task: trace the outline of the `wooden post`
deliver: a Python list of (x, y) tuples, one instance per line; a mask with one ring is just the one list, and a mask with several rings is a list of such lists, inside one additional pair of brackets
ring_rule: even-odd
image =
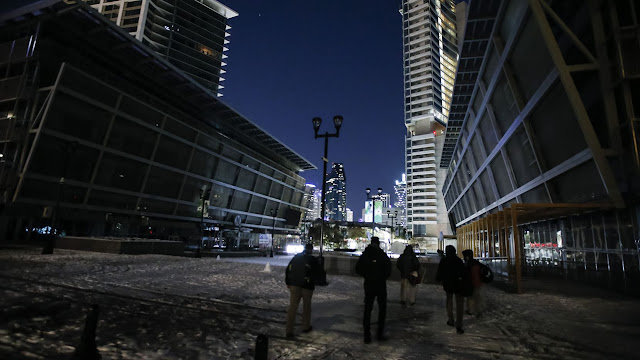
[(520, 239), (517, 221), (517, 207), (513, 203), (511, 208), (513, 239), (514, 252), (515, 262), (515, 267), (516, 293), (522, 293), (521, 282), (521, 270), (520, 247)]

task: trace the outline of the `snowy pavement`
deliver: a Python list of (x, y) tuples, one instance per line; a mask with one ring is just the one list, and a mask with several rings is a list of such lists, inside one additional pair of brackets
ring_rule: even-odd
[[(361, 279), (347, 276), (329, 276), (329, 286), (317, 288), (313, 296), (312, 333), (301, 334), (298, 324), (294, 341), (284, 338), (285, 314), (289, 296), (284, 280), (284, 267), (290, 257), (236, 259), (192, 258), (151, 255), (119, 255), (60, 250), (49, 256), (39, 255), (39, 249), (0, 250), (0, 359), (69, 359), (78, 344), (90, 304), (100, 304), (100, 317), (96, 342), (103, 359), (253, 359), (256, 335), (269, 335), (269, 359), (586, 359), (637, 358), (636, 342), (640, 335), (640, 309), (637, 299), (622, 298), (609, 292), (599, 292), (599, 296), (564, 296), (548, 293), (509, 294), (492, 287), (487, 288), (487, 302), (491, 309), (481, 318), (465, 317), (465, 335), (457, 335), (454, 328), (445, 325), (444, 294), (438, 285), (419, 285), (417, 306), (404, 309), (399, 306), (399, 282), (388, 282), (389, 300), (387, 326), (388, 342), (365, 345), (362, 341), (363, 292)], [(263, 272), (266, 262), (270, 262), (271, 272)]]

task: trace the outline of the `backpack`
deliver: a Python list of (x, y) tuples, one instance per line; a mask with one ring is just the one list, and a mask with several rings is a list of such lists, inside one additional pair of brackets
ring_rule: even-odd
[(481, 267), (480, 271), (481, 279), (483, 283), (489, 283), (493, 281), (494, 276), (492, 270), (487, 265), (480, 263), (480, 267)]

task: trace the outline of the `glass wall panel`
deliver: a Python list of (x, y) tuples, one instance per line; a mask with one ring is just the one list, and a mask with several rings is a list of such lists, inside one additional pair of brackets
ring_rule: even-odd
[(107, 146), (117, 150), (141, 157), (149, 159), (152, 153), (158, 134), (157, 132), (128, 120), (125, 118), (118, 116), (115, 120), (108, 139)]
[(191, 154), (191, 147), (181, 142), (168, 137), (164, 135), (162, 135), (158, 146), (154, 160), (158, 162), (178, 169), (185, 170)]
[(116, 91), (101, 83), (96, 81), (76, 70), (70, 67), (66, 67), (60, 83), (64, 87), (68, 88), (83, 95), (93, 98), (93, 99), (111, 107), (115, 107), (118, 95)]
[(508, 130), (519, 113), (519, 110), (514, 96), (504, 74), (499, 79), (492, 97), (491, 100), (492, 107), (500, 133), (503, 134)]
[(183, 188), (181, 198), (183, 200), (192, 202), (197, 203), (199, 202), (202, 195), (202, 190), (204, 186), (210, 187), (211, 184), (202, 180), (187, 176)]
[(197, 131), (183, 124), (172, 118), (167, 118), (163, 130), (164, 130), (174, 135), (178, 136), (191, 142), (194, 142)]
[(137, 198), (133, 196), (125, 195), (109, 192), (93, 189), (90, 194), (88, 202), (90, 205), (94, 205), (102, 207), (111, 207), (120, 209), (131, 210), (135, 210), (136, 208)]
[(231, 199), (233, 194), (233, 190), (222, 186), (215, 186), (212, 190), (211, 206), (225, 208), (230, 208), (231, 204)]
[(173, 214), (173, 211), (176, 205), (175, 203), (158, 200), (145, 198), (141, 198), (139, 207), (141, 212), (148, 212), (164, 214)]
[[(530, 119), (531, 128), (547, 166), (550, 169), (566, 160), (581, 151), (587, 148), (581, 129), (575, 117), (567, 96), (561, 83), (557, 82), (542, 100), (532, 113)], [(574, 134), (571, 136), (566, 136), (569, 134)]]
[(231, 185), (235, 185), (234, 184), (236, 178), (236, 174), (239, 169), (236, 165), (230, 163), (224, 160), (220, 160), (215, 174), (215, 179)]
[(159, 127), (162, 123), (164, 115), (152, 108), (128, 96), (123, 96), (120, 104), (119, 111), (123, 112), (138, 119), (148, 123), (154, 126)]
[(189, 171), (195, 174), (208, 178), (213, 178), (213, 172), (215, 169), (218, 160), (219, 159), (201, 150), (194, 149), (194, 151)]
[(585, 202), (601, 200), (607, 198), (607, 193), (600, 176), (595, 163), (591, 160), (576, 167), (550, 180), (551, 185), (556, 191), (559, 198), (559, 202)]
[(265, 195), (269, 195), (269, 192), (272, 181), (262, 176), (258, 176), (256, 183), (255, 192)]
[(265, 213), (265, 208), (267, 201), (266, 199), (258, 196), (253, 196), (249, 212), (257, 214), (264, 215)]
[(94, 182), (97, 184), (136, 192), (140, 191), (141, 187), (146, 171), (148, 165), (142, 163), (137, 161), (108, 153), (104, 153), (97, 176)]
[(238, 178), (236, 186), (252, 191), (257, 175), (254, 173), (244, 169), (241, 169)]
[(144, 192), (150, 194), (175, 199), (177, 199), (183, 181), (184, 175), (157, 167), (153, 166), (150, 171)]
[(527, 182), (540, 175), (540, 171), (534, 155), (533, 150), (522, 125), (521, 124), (506, 145), (507, 152), (509, 156), (514, 174), (518, 184), (521, 186), (527, 183)]
[(492, 161), (490, 164), (494, 177), (497, 188), (500, 196), (503, 197), (505, 196), (514, 190), (511, 184), (503, 158), (499, 153)]
[[(29, 169), (32, 172), (55, 177), (64, 177), (89, 183), (99, 154), (99, 151), (82, 145), (44, 134), (42, 134), (34, 152)], [(64, 174), (65, 160), (67, 164), (66, 174)]]
[(44, 122), (45, 128), (61, 132), (81, 139), (87, 141), (102, 144), (107, 129), (111, 118), (111, 113), (107, 111), (61, 92), (56, 92), (52, 105)]
[(232, 202), (232, 209), (244, 212), (247, 212), (249, 208), (249, 203), (251, 196), (250, 194), (240, 191), (235, 191), (234, 194)]
[(508, 61), (511, 66), (519, 88), (526, 102), (530, 99), (545, 78), (553, 68), (553, 63), (539, 29), (534, 16), (530, 16), (527, 20), (521, 33), (515, 44), (510, 57)]

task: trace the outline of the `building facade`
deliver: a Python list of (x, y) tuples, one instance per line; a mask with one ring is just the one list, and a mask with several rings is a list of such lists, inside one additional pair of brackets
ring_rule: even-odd
[(331, 221), (346, 221), (346, 198), (347, 194), (346, 189), (346, 178), (343, 163), (332, 163), (332, 169), (330, 173), (327, 177), (326, 186), (326, 193), (325, 197), (326, 207), (326, 218)]
[[(201, 220), (207, 225), (237, 230), (239, 226), (254, 232), (294, 230), (286, 221), (298, 212), (305, 212), (305, 180), (298, 174), (315, 167), (286, 146), (218, 100), (213, 93), (86, 5), (49, 0), (30, 7), (19, 8), (0, 16), (0, 64), (14, 71), (3, 75), (4, 90), (0, 93), (3, 155), (0, 164), (1, 209), (0, 230), (6, 238), (21, 238), (50, 225), (55, 231), (84, 236), (122, 236), (166, 238), (172, 236), (198, 236)], [(276, 208), (275, 217), (269, 212)]]
[(222, 92), (227, 54), (231, 27), (228, 24), (228, 20), (239, 14), (216, 0), (83, 0), (106, 17), (181, 70), (191, 76), (218, 96), (222, 96)]
[(479, 1), (469, 3), (467, 23), (458, 69), (441, 165), (448, 171), (443, 191), (450, 217), (456, 228), (463, 228), (462, 240), (467, 244), (481, 244), (489, 235), (489, 241), (477, 250), (488, 256), (510, 256), (512, 266), (520, 261), (587, 273), (607, 269), (618, 274), (638, 270), (637, 240), (640, 236), (637, 225), (640, 218), (640, 160), (638, 140), (640, 83), (639, 48), (636, 36), (640, 23), (634, 14), (632, 1), (572, 2), (549, 2), (537, 0)]
[(438, 175), (438, 165), (440, 158), (440, 150), (444, 142), (444, 130), (447, 122), (457, 62), (457, 46), (455, 6), (453, 0), (403, 0), (401, 12), (403, 18), (405, 121), (407, 131), (405, 140), (406, 186), (406, 221), (408, 233), (417, 241), (423, 241), (428, 249), (429, 244), (436, 246), (440, 231), (451, 232), (442, 195), (440, 190), (446, 174), (443, 170)]

